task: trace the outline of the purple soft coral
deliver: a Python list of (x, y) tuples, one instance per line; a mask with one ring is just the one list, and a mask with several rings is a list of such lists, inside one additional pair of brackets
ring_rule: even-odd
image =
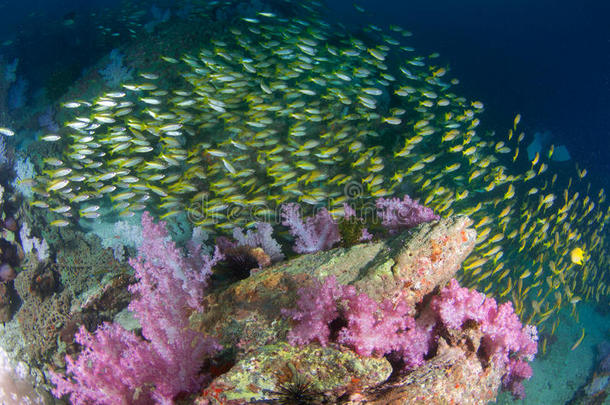
[(336, 243), (340, 241), (340, 236), (338, 226), (328, 211), (324, 208), (317, 212), (315, 216), (309, 217), (303, 221), (298, 204), (294, 203), (282, 204), (281, 211), (282, 225), (286, 226), (290, 228), (290, 234), (296, 238), (294, 249), (298, 254), (311, 253), (322, 250), (330, 249)]
[(144, 213), (142, 219), (144, 241), (139, 250), (139, 257), (130, 261), (138, 282), (129, 288), (135, 297), (129, 307), (140, 322), (144, 341), (117, 324), (104, 324), (92, 335), (82, 327), (75, 338), (84, 348), (77, 360), (67, 357), (67, 377), (52, 373), (52, 380), (57, 386), (53, 393), (57, 396), (70, 394), (73, 404), (147, 404), (151, 403), (170, 404), (175, 396), (181, 392), (191, 392), (199, 388), (202, 381), (200, 370), (204, 358), (221, 348), (215, 341), (189, 328), (189, 308), (201, 308), (201, 299), (212, 267), (220, 258), (217, 250), (213, 257), (204, 256), (194, 249), (189, 257), (185, 257), (172, 241), (167, 239), (167, 232), (164, 223), (155, 224), (148, 213)]
[(68, 378), (51, 370), (50, 375), (51, 380), (56, 386), (52, 393), (59, 398), (64, 395), (70, 395), (70, 402), (76, 405), (99, 404), (122, 404), (145, 405), (153, 402), (152, 393), (146, 389), (136, 395), (138, 387), (144, 387), (154, 379), (155, 365), (159, 362), (158, 353), (151, 350), (151, 346), (144, 342), (132, 332), (126, 330), (118, 324), (103, 323), (94, 334), (89, 333), (83, 325), (76, 334), (75, 341), (84, 347), (77, 359), (66, 356), (67, 371), (74, 377)]
[(460, 287), (457, 281), (453, 280), (434, 298), (416, 321), (409, 314), (409, 309), (404, 302), (394, 303), (388, 300), (379, 303), (363, 293), (357, 293), (353, 286), (337, 284), (335, 277), (328, 277), (322, 282), (316, 280), (310, 286), (299, 289), (298, 310), (283, 310), (284, 314), (292, 317), (297, 323), (287, 336), (291, 344), (305, 344), (317, 340), (323, 345), (328, 344), (331, 334), (329, 325), (340, 317), (347, 325), (338, 331), (336, 342), (344, 344), (363, 356), (392, 354), (392, 357), (401, 359), (405, 370), (413, 369), (423, 364), (425, 356), (438, 333), (437, 326), (459, 330), (467, 320), (477, 321), (483, 334), (482, 346), (489, 360), (506, 369), (503, 379), (504, 386), (519, 398), (524, 395), (523, 380), (531, 377), (532, 371), (527, 361), (532, 361), (537, 350), (537, 339), (536, 328), (529, 325), (523, 326), (514, 312), (510, 302), (498, 306), (495, 301), (476, 291)]
[(395, 232), (413, 227), (425, 222), (429, 222), (441, 218), (434, 214), (433, 210), (420, 204), (415, 200), (413, 200), (406, 194), (403, 199), (395, 198), (379, 198), (376, 202), (377, 214), (382, 221), (382, 225), (387, 228), (390, 232)]
[(307, 344), (315, 340), (324, 346), (328, 344), (331, 333), (329, 326), (333, 321), (341, 317), (348, 325), (338, 331), (337, 342), (350, 347), (357, 353), (363, 356), (375, 355), (380, 356), (393, 352), (403, 360), (406, 369), (413, 369), (424, 363), (424, 356), (429, 349), (430, 334), (418, 326), (413, 318), (408, 315), (409, 309), (404, 302), (393, 303), (389, 300), (385, 300), (380, 304), (364, 293), (358, 293), (352, 285), (338, 285), (335, 277), (331, 276), (321, 282), (316, 280), (306, 287), (299, 289), (298, 310), (282, 310), (284, 315), (290, 316), (298, 322), (286, 337), (291, 344)]
[(272, 262), (276, 262), (282, 260), (284, 256), (279, 245), (272, 235), (273, 231), (271, 224), (263, 222), (258, 222), (256, 225), (256, 231), (248, 230), (245, 234), (241, 228), (235, 228), (233, 231), (233, 236), (239, 246), (248, 246), (254, 248), (262, 248), (265, 253), (269, 256)]
[(329, 340), (330, 334), (329, 324), (340, 315), (336, 307), (336, 301), (343, 296), (343, 287), (337, 284), (335, 277), (332, 276), (325, 279), (324, 283), (317, 281), (313, 281), (311, 285), (298, 289), (299, 297), (297, 304), (298, 309), (283, 309), (282, 314), (290, 317), (298, 322), (292, 330), (288, 333), (287, 340), (294, 345), (304, 345), (316, 339), (323, 346), (327, 345)]
[(507, 372), (503, 378), (504, 386), (508, 389), (517, 397), (522, 397), (525, 392), (520, 381), (531, 376), (531, 368), (525, 361), (532, 361), (537, 351), (537, 332), (535, 327), (530, 325), (522, 325), (510, 302), (505, 303), (498, 306), (495, 300), (476, 291), (461, 287), (456, 280), (451, 280), (448, 286), (441, 290), (440, 294), (432, 299), (430, 307), (436, 313), (445, 327), (455, 329), (460, 328), (466, 320), (476, 321), (484, 335), (482, 342), (482, 346), (490, 360), (495, 362), (501, 367), (506, 367)]
[[(140, 282), (132, 286), (130, 290), (141, 298), (133, 301), (131, 309), (138, 313), (142, 313), (155, 304), (154, 300), (160, 298), (158, 294), (169, 294), (175, 292), (179, 295), (170, 294), (177, 299), (184, 300), (185, 306), (200, 309), (201, 299), (211, 272), (211, 268), (222, 258), (218, 249), (214, 250), (214, 255), (210, 257), (201, 253), (200, 246), (189, 245), (189, 255), (185, 256), (182, 252), (169, 237), (164, 222), (154, 223), (153, 218), (146, 212), (142, 215), (143, 241), (138, 250), (139, 257), (130, 260), (129, 262)], [(159, 303), (161, 305), (165, 308), (165, 304)]]
[(348, 302), (348, 310), (345, 315), (347, 322), (347, 327), (339, 331), (338, 342), (353, 347), (356, 352), (363, 356), (369, 356), (373, 354), (382, 355), (402, 347), (403, 332), (415, 325), (414, 319), (408, 316), (408, 308), (404, 302), (394, 305), (388, 299), (379, 304), (364, 293), (350, 295)]

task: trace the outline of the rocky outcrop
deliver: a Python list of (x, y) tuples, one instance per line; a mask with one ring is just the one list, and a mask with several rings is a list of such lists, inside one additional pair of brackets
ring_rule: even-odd
[(194, 328), (218, 337), (225, 346), (234, 348), (227, 363), (215, 365), (219, 374), (195, 401), (201, 404), (231, 404), (281, 401), (293, 389), (305, 390), (311, 403), (376, 403), (380, 404), (435, 403), (486, 403), (495, 398), (503, 372), (479, 358), (477, 352), (480, 336), (471, 330), (440, 337), (436, 350), (423, 366), (406, 375), (393, 372), (390, 362), (385, 357), (363, 357), (334, 342), (324, 347), (314, 343), (300, 347), (289, 346), (285, 337), (291, 326), (291, 321), (282, 316), (281, 309), (295, 307), (298, 288), (313, 280), (334, 276), (339, 283), (352, 285), (376, 300), (407, 301), (416, 317), (432, 294), (454, 277), (462, 262), (473, 249), (476, 235), (467, 217), (459, 216), (421, 225), (387, 240), (305, 255), (274, 265), (224, 289), (214, 291), (206, 297), (206, 312), (193, 314), (191, 321)]

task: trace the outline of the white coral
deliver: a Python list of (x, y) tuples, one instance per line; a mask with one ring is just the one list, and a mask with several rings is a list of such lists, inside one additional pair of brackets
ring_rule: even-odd
[(31, 235), (31, 230), (26, 222), (24, 222), (20, 230), (19, 237), (20, 235), (21, 245), (25, 254), (28, 254), (35, 251), (37, 257), (39, 261), (43, 261), (49, 258), (50, 255), (48, 243), (43, 239), (40, 239), (36, 237)]
[(98, 224), (92, 231), (94, 233), (100, 238), (103, 247), (112, 249), (115, 259), (121, 262), (125, 261), (126, 247), (135, 248), (140, 246), (142, 242), (142, 229), (139, 223), (127, 221), (119, 221), (113, 224), (103, 223)]
[(105, 82), (111, 87), (115, 87), (123, 82), (132, 78), (133, 74), (133, 69), (125, 66), (123, 66), (123, 56), (118, 49), (113, 49), (109, 55), (110, 63), (103, 69), (99, 70), (99, 72), (103, 77)]
[(28, 405), (42, 405), (45, 403), (44, 398), (34, 389), (33, 379), (30, 374), (29, 368), (26, 364), (21, 362), (16, 367), (11, 363), (6, 352), (0, 347), (0, 404)]
[(16, 176), (12, 183), (13, 187), (27, 198), (31, 198), (33, 194), (32, 189), (32, 184), (33, 180), (36, 175), (34, 166), (27, 156), (24, 160), (20, 155), (16, 160), (15, 164), (15, 168)]

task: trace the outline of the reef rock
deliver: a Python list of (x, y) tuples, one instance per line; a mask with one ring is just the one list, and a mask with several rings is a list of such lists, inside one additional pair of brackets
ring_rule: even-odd
[(10, 287), (5, 283), (1, 282), (0, 285), (0, 322), (9, 322), (12, 317), (12, 312), (11, 308), (12, 304), (12, 295)]
[(412, 307), (413, 315), (427, 301), (425, 297), (432, 294), (454, 277), (462, 262), (474, 248), (476, 234), (468, 217), (458, 216), (421, 225), (387, 240), (303, 255), (267, 268), (223, 289), (211, 292), (206, 299), (206, 311), (191, 316), (192, 327), (218, 337), (220, 342), (235, 349), (229, 362), (215, 365), (219, 374), (195, 401), (200, 404), (238, 404), (281, 400), (288, 390), (295, 388), (295, 380), (312, 396), (311, 403), (377, 403), (381, 404), (432, 403), (486, 403), (495, 398), (504, 371), (482, 363), (476, 352), (476, 337), (464, 335), (463, 339), (441, 338), (435, 353), (423, 366), (406, 375), (393, 374), (390, 362), (383, 357), (364, 357), (338, 344), (332, 343), (325, 347), (313, 343), (298, 348), (286, 343), (286, 336), (293, 323), (281, 314), (282, 308), (293, 308), (298, 296), (297, 289), (315, 278), (336, 277), (338, 283), (351, 284), (374, 299), (402, 299)]

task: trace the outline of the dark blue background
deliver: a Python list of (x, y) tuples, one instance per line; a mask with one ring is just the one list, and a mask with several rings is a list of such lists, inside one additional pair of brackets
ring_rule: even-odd
[(495, 1), (483, 0), (448, 0), (356, 1), (368, 11), (365, 15), (355, 11), (350, 0), (327, 0), (328, 7), (347, 18), (353, 24), (399, 25), (413, 32), (413, 37), (406, 39), (423, 55), (438, 50), (443, 61), (450, 65), (452, 74), (462, 80), (459, 93), (484, 102), (487, 110), (483, 119), (490, 127), (509, 128), (516, 113), (522, 113), (522, 126), (531, 134), (537, 130), (551, 130), (555, 136), (554, 143), (565, 143), (574, 159), (587, 169), (596, 182), (604, 182), (607, 189), (610, 167), (610, 2), (585, 0), (574, 1), (526, 0)]

